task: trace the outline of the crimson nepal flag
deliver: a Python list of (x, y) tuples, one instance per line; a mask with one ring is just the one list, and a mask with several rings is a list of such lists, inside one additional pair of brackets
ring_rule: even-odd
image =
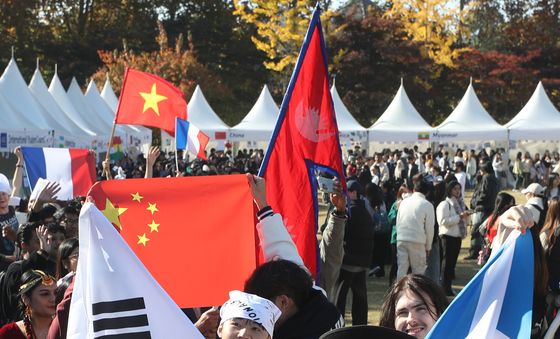
[(280, 109), (280, 114), (266, 154), (258, 175), (266, 179), (267, 199), (272, 208), (282, 215), (284, 223), (293, 239), (306, 266), (315, 277), (319, 272), (318, 261), (317, 230), (318, 212), (316, 171), (326, 172), (339, 178), (345, 191), (346, 187), (344, 179), (338, 131), (329, 85), (326, 52), (320, 19), (320, 9), (318, 5), (314, 12), (293, 73)]

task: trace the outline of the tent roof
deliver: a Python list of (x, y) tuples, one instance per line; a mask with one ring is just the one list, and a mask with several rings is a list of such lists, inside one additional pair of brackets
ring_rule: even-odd
[[(90, 122), (84, 118), (85, 113), (80, 114), (71, 101), (68, 96), (56, 72), (53, 77), (49, 86), (49, 92), (53, 97), (57, 103), (70, 119), (83, 129), (92, 131), (97, 134), (99, 134), (98, 128), (93, 127)], [(100, 135), (109, 135), (105, 132)]]
[(367, 141), (367, 129), (360, 125), (357, 121), (352, 115), (344, 104), (340, 97), (335, 85), (333, 81), (333, 84), (330, 90), (338, 128), (339, 132), (340, 139), (352, 140), (359, 141)]
[[(271, 95), (267, 86), (265, 84), (256, 102), (249, 112), (240, 123), (230, 129), (230, 140), (249, 140), (254, 141), (269, 140), (274, 130), (277, 119), (279, 114), (279, 110)], [(190, 111), (189, 113), (189, 120), (190, 118)]]
[(91, 131), (83, 129), (75, 123), (68, 117), (56, 102), (50, 93), (38, 67), (37, 67), (29, 84), (29, 89), (39, 103), (56, 123), (56, 125), (60, 126), (61, 131), (65, 131), (68, 136), (74, 135), (87, 137), (96, 135)]
[(392, 141), (409, 142), (418, 141), (418, 133), (432, 132), (433, 128), (425, 121), (413, 105), (406, 93), (401, 79), (401, 84), (392, 101), (387, 108), (374, 124), (369, 128), (370, 140), (375, 141)]
[(89, 105), (76, 79), (72, 78), (70, 85), (66, 93), (70, 101), (77, 111), (81, 113), (82, 117), (92, 126), (99, 135), (109, 135), (112, 127), (110, 123), (105, 120), (101, 118), (100, 113), (97, 113), (95, 109)]
[(558, 132), (560, 129), (560, 112), (554, 106), (547, 95), (541, 81), (539, 82), (532, 96), (519, 113), (510, 121), (505, 125), (509, 130), (511, 140), (556, 140), (560, 139), (560, 135)]
[(2, 123), (0, 126), (0, 130), (22, 131), (31, 127), (31, 129), (37, 129), (33, 125), (31, 121), (27, 120), (27, 116), (20, 115), (14, 111), (5, 96), (4, 96), (0, 90), (0, 115), (2, 118)]
[(103, 100), (107, 103), (114, 113), (115, 112), (116, 112), (118, 105), (118, 99), (113, 90), (109, 80), (109, 79), (108, 75), (107, 77), (100, 95)]
[(205, 98), (198, 84), (188, 104), (188, 120), (209, 136), (212, 140), (215, 132), (226, 132), (229, 128), (219, 117), (210, 106)]
[(439, 140), (507, 140), (507, 130), (493, 119), (481, 104), (475, 92), (471, 81), (462, 99), (452, 113), (447, 117), (443, 123), (436, 127), (437, 131), (434, 136)]
[[(33, 127), (39, 129), (56, 129), (50, 123), (52, 119), (47, 119), (45, 110), (37, 102), (29, 90), (25, 81), (22, 76), (14, 59), (12, 57), (0, 79), (0, 91), (16, 113), (18, 117), (24, 117), (27, 125), (21, 125), (22, 129), (26, 127)], [(16, 121), (23, 120), (18, 118)]]

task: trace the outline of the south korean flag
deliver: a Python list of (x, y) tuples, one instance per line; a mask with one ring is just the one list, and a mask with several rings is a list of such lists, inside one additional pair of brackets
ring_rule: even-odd
[(84, 339), (102, 338), (123, 339), (173, 338), (179, 335), (185, 338), (204, 338), (168, 295), (154, 279), (111, 224), (99, 210), (92, 203), (85, 203), (80, 214), (80, 252), (69, 316), (67, 338)]

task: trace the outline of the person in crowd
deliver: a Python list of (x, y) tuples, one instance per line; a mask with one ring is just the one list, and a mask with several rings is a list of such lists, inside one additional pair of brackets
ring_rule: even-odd
[(549, 177), (547, 188), (546, 193), (547, 191), (547, 199), (549, 200), (555, 197), (556, 197), (560, 196), (560, 176), (556, 173), (551, 173)]
[(238, 291), (231, 291), (229, 300), (224, 303), (220, 310), (220, 323), (217, 332), (219, 338), (226, 339), (246, 338), (257, 339), (271, 339), (273, 336), (275, 323), (279, 319), (281, 312), (275, 304), (269, 300), (255, 295)]
[(536, 231), (538, 234), (543, 226), (546, 215), (547, 207), (547, 200), (544, 195), (545, 193), (545, 188), (537, 183), (533, 183), (520, 192), (525, 195), (527, 201), (525, 206), (531, 211), (532, 217), (535, 223)]
[(407, 175), (406, 180), (407, 180), (407, 184), (409, 187), (412, 186), (412, 179), (415, 175), (419, 173), (419, 169), (414, 158), (412, 155), (408, 157)]
[(391, 228), (388, 222), (387, 214), (387, 210), (385, 202), (385, 197), (384, 193), (380, 187), (371, 183), (370, 185), (366, 186), (366, 206), (371, 215), (375, 232), (371, 265), (371, 269), (368, 273), (368, 276), (375, 276), (380, 278), (385, 276), (385, 265), (390, 249), (389, 250)]
[(414, 193), (409, 197), (401, 201), (398, 211), (396, 224), (397, 232), (397, 280), (407, 274), (409, 267), (413, 273), (424, 274), (426, 269), (427, 264), (426, 259), (431, 249), (434, 232), (435, 215), (433, 205), (425, 198), (430, 189), (429, 183), (424, 180), (418, 180), (414, 186)]
[(359, 182), (352, 180), (347, 182), (349, 200), (348, 209), (348, 220), (345, 227), (344, 244), (344, 255), (339, 277), (337, 284), (338, 295), (336, 304), (341, 314), (345, 314), (347, 291), (352, 290), (352, 321), (353, 325), (362, 325), (367, 324), (367, 313), (368, 309), (366, 279), (366, 272), (369, 267), (371, 262), (374, 242), (374, 227), (372, 218), (365, 206), (365, 202), (361, 197), (363, 193), (363, 189)]
[(426, 276), (418, 274), (411, 274), (403, 277), (394, 284), (387, 293), (384, 299), (381, 311), (381, 315), (379, 325), (382, 326), (395, 329), (417, 338), (422, 339), (427, 335), (437, 320), (448, 306), (448, 301), (443, 291), (440, 286)]
[(468, 188), (470, 188), (474, 187), (477, 172), (477, 167), (478, 161), (474, 150), (472, 149), (471, 149), (467, 157), (465, 165), (465, 169), (467, 176)]
[(475, 211), (472, 218), (471, 243), (469, 254), (465, 259), (470, 260), (477, 259), (482, 248), (482, 237), (479, 231), (479, 227), (482, 223), (490, 214), (493, 211), (496, 198), (499, 191), (499, 184), (493, 172), (492, 164), (488, 161), (480, 163), (480, 170), (481, 178), (476, 187), (471, 200), (471, 208)]
[(391, 268), (389, 276), (389, 285), (392, 285), (396, 277), (397, 273), (397, 233), (396, 224), (398, 209), (402, 200), (408, 196), (409, 191), (406, 185), (402, 185), (397, 192), (396, 197), (396, 201), (392, 205), (390, 210), (388, 214), (388, 221), (391, 228), (391, 238), (390, 242), (391, 246), (392, 262)]
[(459, 148), (458, 148), (453, 159), (453, 170), (455, 170), (458, 163), (462, 163), (464, 164), (466, 160), (465, 159), (463, 151)]
[[(439, 226), (436, 218), (435, 217), (433, 236), (431, 249), (427, 255), (426, 261), (427, 265), (425, 275), (434, 281), (440, 281), (441, 271), (441, 242), (439, 236)], [(429, 190), (425, 197), (431, 204), (435, 214), (437, 205), (442, 201), (445, 200), (445, 189), (446, 185), (445, 180), (441, 180), (441, 177), (436, 177), (436, 180), (429, 184)], [(446, 177), (451, 178), (451, 174)]]
[(54, 315), (56, 306), (55, 299), (56, 282), (54, 278), (39, 270), (31, 270), (25, 272), (22, 276), (21, 281), (18, 285), (19, 308), (18, 317), (18, 321), (9, 323), (0, 328), (0, 339), (45, 339)]
[(56, 223), (63, 227), (67, 238), (78, 238), (78, 223), (80, 210), (81, 206), (81, 202), (74, 200), (69, 204), (59, 209), (54, 215)]
[(559, 197), (555, 197), (550, 200), (547, 215), (542, 229), (539, 235), (540, 241), (544, 250), (547, 263), (549, 281), (548, 279), (548, 285), (551, 290), (556, 293), (560, 293), (560, 201)]
[(480, 230), (485, 234), (485, 243), (483, 251), (483, 262), (487, 261), (490, 255), (491, 251), (494, 246), (493, 242), (497, 235), (499, 227), (500, 216), (510, 208), (515, 205), (515, 198), (511, 195), (505, 192), (500, 192), (497, 196), (494, 209), (483, 226), (484, 226), (484, 230)]
[(455, 180), (458, 181), (461, 186), (461, 198), (464, 199), (465, 195), (465, 191), (467, 184), (467, 175), (465, 172), (465, 167), (463, 162), (457, 162), (455, 165), (455, 169), (454, 174)]
[(63, 241), (58, 248), (58, 251), (56, 265), (56, 273), (57, 285), (60, 285), (64, 281), (70, 280), (76, 272), (79, 254), (79, 243), (77, 238), (70, 238)]
[(56, 262), (58, 254), (58, 249), (60, 245), (66, 238), (65, 231), (63, 227), (56, 223), (52, 223), (47, 225), (47, 241), (49, 248), (49, 258), (52, 262)]
[(248, 174), (248, 179), (255, 202), (259, 211), (257, 215), (259, 221), (257, 225), (257, 231), (266, 262), (257, 268), (246, 281), (244, 291), (270, 300), (280, 309), (282, 313), (274, 328), (274, 338), (317, 338), (331, 329), (338, 328), (344, 325), (344, 319), (334, 304), (330, 303), (323, 290), (314, 285), (313, 281), (303, 262), (291, 237), (282, 221), (281, 215), (275, 214), (266, 199), (266, 185), (264, 179)]
[(444, 172), (451, 168), (450, 163), (449, 154), (446, 150), (443, 154), (443, 155), (440, 159), (439, 157), (438, 165), (442, 170)]
[(513, 191), (517, 191), (521, 189), (524, 183), (523, 166), (523, 161), (522, 156), (523, 156), (522, 152), (518, 152), (516, 156), (516, 158), (513, 165), (512, 171), (515, 177), (515, 186), (513, 190)]
[(15, 261), (15, 254), (14, 256), (16, 235), (19, 225), (16, 215), (14, 206), (10, 206), (10, 199), (12, 191), (8, 179), (2, 174), (0, 174), (0, 232), (1, 230), (0, 239), (0, 272), (4, 271), (11, 262)]
[(389, 168), (387, 166), (385, 162), (381, 153), (377, 153), (373, 156), (375, 161), (372, 167), (377, 166), (379, 170), (378, 173), (380, 181), (381, 182), (388, 182), (390, 178)]
[(499, 190), (504, 189), (506, 188), (507, 184), (506, 176), (506, 172), (505, 172), (507, 164), (504, 163), (501, 153), (499, 151), (495, 153), (495, 154), (492, 161), (492, 165), (495, 175), (498, 180), (499, 186)]
[(523, 187), (526, 187), (531, 183), (530, 178), (531, 174), (531, 170), (533, 167), (533, 162), (532, 160), (529, 152), (525, 152), (523, 158), (522, 164), (523, 182)]
[(455, 277), (455, 269), (461, 246), (461, 241), (466, 235), (466, 224), (469, 217), (469, 213), (465, 208), (461, 195), (461, 186), (459, 182), (453, 181), (446, 185), (446, 199), (438, 204), (436, 212), (437, 220), (439, 227), (439, 233), (442, 244), (442, 286), (447, 296), (454, 296), (455, 294), (452, 289), (452, 282)]

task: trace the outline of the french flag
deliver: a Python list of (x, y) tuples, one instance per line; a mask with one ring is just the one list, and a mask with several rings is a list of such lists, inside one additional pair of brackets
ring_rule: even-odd
[(22, 147), (22, 151), (27, 175), (31, 189), (33, 190), (39, 178), (58, 183), (61, 189), (57, 195), (58, 200), (69, 200), (77, 196), (86, 196), (90, 188), (96, 180), (95, 159), (89, 154), (89, 150), (85, 149), (46, 148), (26, 147)]
[(512, 232), (502, 247), (493, 255), (487, 263), (457, 296), (438, 320), (426, 338), (430, 339), (441, 338), (530, 338), (531, 334), (534, 264), (533, 240), (529, 229), (524, 235), (517, 231)]
[(176, 133), (175, 137), (176, 145), (176, 149), (185, 149), (191, 153), (196, 155), (200, 158), (206, 160), (205, 149), (207, 144), (210, 138), (206, 135), (195, 126), (187, 121), (176, 117)]

